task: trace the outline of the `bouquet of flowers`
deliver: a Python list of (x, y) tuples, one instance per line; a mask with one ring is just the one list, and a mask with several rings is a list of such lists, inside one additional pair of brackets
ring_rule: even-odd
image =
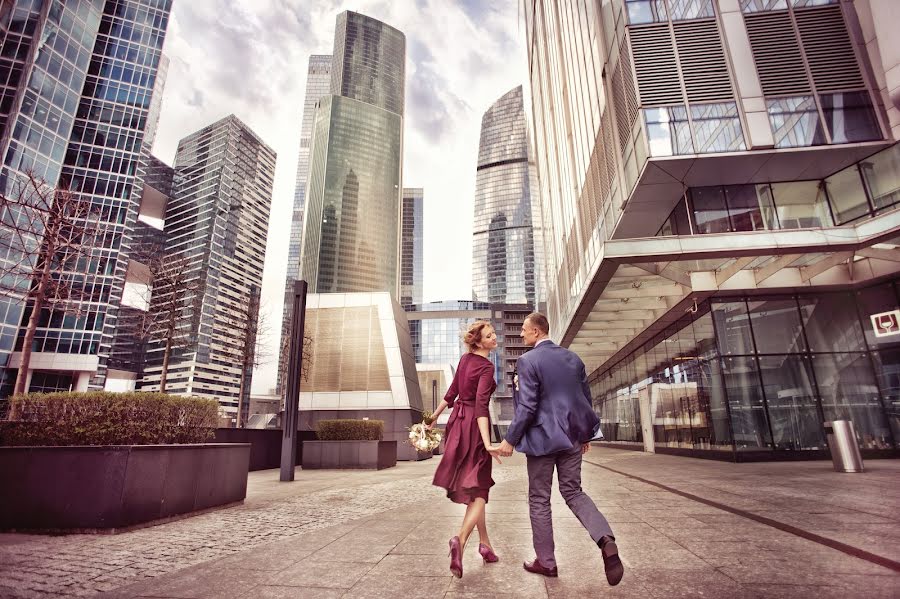
[(409, 435), (407, 442), (419, 451), (430, 451), (438, 447), (441, 441), (442, 435), (440, 431), (433, 429), (428, 429), (427, 426), (432, 423), (434, 419), (429, 411), (423, 414), (423, 421), (408, 427)]

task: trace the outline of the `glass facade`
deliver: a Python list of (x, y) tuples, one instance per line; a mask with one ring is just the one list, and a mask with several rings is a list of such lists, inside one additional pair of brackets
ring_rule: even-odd
[(455, 368), (460, 358), (467, 350), (462, 340), (462, 336), (465, 332), (469, 324), (477, 320), (489, 320), (491, 316), (490, 305), (484, 302), (468, 301), (440, 301), (411, 306), (407, 309), (415, 363), (434, 364), (449, 363)]
[[(303, 221), (309, 170), (309, 157), (317, 101), (329, 93), (331, 86), (331, 71), (333, 59), (332, 55), (312, 55), (308, 62), (306, 92), (303, 108), (293, 207), (288, 251), (281, 335), (282, 341), (289, 335), (293, 304), (293, 285), (300, 275), (300, 257), (302, 246), (301, 238), (303, 229)], [(279, 396), (282, 388), (282, 373), (286, 371), (284, 362), (288, 357), (288, 351), (278, 351), (279, 362), (276, 386)]]
[(534, 163), (531, 155), (521, 87), (517, 87), (500, 98), (483, 116), (476, 179), (473, 237), (473, 293), (475, 300), (496, 303), (514, 303), (538, 306), (543, 300), (543, 242)]
[(900, 144), (896, 144), (823, 180), (803, 181), (766, 184), (736, 185), (690, 188), (660, 230), (657, 235), (680, 235), (786, 229), (816, 228), (847, 224), (862, 219), (872, 217), (896, 206), (900, 199)]
[(386, 291), (396, 298), (399, 291), (398, 272), (401, 188), (403, 79), (405, 54), (405, 38), (402, 33), (376, 20), (351, 12), (338, 15), (332, 71), (332, 95), (319, 99), (312, 138), (308, 189), (299, 276), (308, 282), (310, 293), (366, 292)]
[[(161, 53), (172, 2), (163, 0), (147, 0), (122, 2), (77, 0), (46, 2), (13, 2), (3, 14), (0, 72), (0, 113), (4, 127), (0, 184), (8, 193), (22, 174), (30, 172), (53, 185), (75, 190), (96, 208), (103, 241), (91, 249), (83, 272), (69, 273), (91, 297), (81, 305), (78, 317), (48, 308), (40, 318), (33, 352), (96, 355), (96, 366), (91, 367), (90, 387), (103, 388), (128, 261), (123, 241), (130, 236), (136, 222), (139, 191), (143, 174), (140, 167), (146, 134), (152, 136), (152, 97), (159, 84)], [(0, 342), (16, 329), (29, 313), (13, 293), (3, 293), (3, 310), (7, 316), (0, 334)], [(5, 382), (15, 376), (4, 372)], [(18, 331), (20, 345), (25, 331)]]
[(900, 402), (896, 393), (900, 350), (900, 334), (876, 338), (869, 318), (872, 314), (894, 309), (900, 304), (896, 281), (847, 292), (718, 298), (699, 304), (697, 312), (683, 317), (623, 360), (591, 375), (591, 388), (607, 441), (643, 444), (642, 413), (651, 424), (655, 446), (697, 450), (772, 451), (826, 450), (823, 422), (838, 419), (853, 420), (861, 449), (873, 450), (896, 449), (900, 431)]
[[(189, 261), (188, 276), (198, 284), (183, 301), (184, 307), (178, 328), (182, 331), (173, 350), (167, 375), (167, 392), (188, 394), (217, 400), (226, 414), (235, 415), (238, 404), (245, 329), (243, 323), (257, 316), (275, 168), (276, 153), (261, 141), (245, 124), (232, 115), (212, 124), (181, 140), (176, 154), (172, 195), (165, 213), (166, 254), (174, 259), (184, 258)], [(148, 346), (146, 368), (140, 385), (143, 390), (158, 390), (166, 339), (156, 329)], [(151, 297), (151, 312), (155, 309), (157, 299), (164, 301), (169, 289), (162, 287)], [(244, 403), (248, 406), (250, 386), (249, 372), (244, 389)]]
[(413, 305), (422, 303), (424, 273), (423, 266), (424, 234), (424, 197), (422, 188), (404, 188), (402, 202), (401, 228), (400, 281), (400, 304), (406, 309)]

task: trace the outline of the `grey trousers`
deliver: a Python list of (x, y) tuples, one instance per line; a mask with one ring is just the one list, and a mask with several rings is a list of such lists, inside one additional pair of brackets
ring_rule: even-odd
[(582, 491), (581, 481), (582, 454), (580, 445), (572, 449), (544, 456), (527, 456), (527, 465), (529, 480), (529, 505), (533, 539), (533, 543), (537, 558), (543, 566), (551, 568), (556, 566), (550, 500), (551, 496), (553, 472), (556, 467), (560, 491), (567, 505), (596, 543), (604, 536), (613, 536), (609, 523), (599, 511), (591, 498)]

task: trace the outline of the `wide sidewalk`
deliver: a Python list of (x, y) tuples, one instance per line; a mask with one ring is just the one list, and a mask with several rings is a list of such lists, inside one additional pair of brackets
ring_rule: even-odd
[[(621, 585), (610, 589), (605, 580), (599, 551), (554, 490), (554, 518), (560, 578), (548, 579), (522, 571), (522, 562), (532, 557), (524, 458), (518, 455), (493, 468), (496, 483), (488, 507), (488, 526), (500, 563), (484, 565), (475, 553), (477, 535), (473, 537), (464, 561), (464, 578), (455, 580), (448, 571), (447, 540), (456, 533), (464, 508), (450, 503), (429, 483), (439, 458), (380, 471), (298, 471), (295, 483), (279, 483), (277, 470), (252, 473), (244, 505), (118, 535), (77, 535), (58, 537), (0, 534), (0, 597), (44, 597), (87, 596), (176, 598), (296, 597), (306, 599), (341, 597), (377, 598), (590, 597), (681, 597), (732, 598), (865, 597), (871, 599), (900, 597), (900, 460), (868, 461), (865, 475), (833, 473), (830, 462), (734, 464), (594, 447), (583, 469), (583, 486), (612, 523), (627, 571)], [(810, 539), (839, 540), (844, 552)], [(851, 555), (853, 549), (867, 553), (871, 559)]]

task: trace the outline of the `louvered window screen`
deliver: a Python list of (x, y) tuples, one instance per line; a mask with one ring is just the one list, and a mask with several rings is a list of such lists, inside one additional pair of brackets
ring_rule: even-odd
[(866, 87), (859, 67), (850, 37), (845, 24), (840, 5), (833, 5), (814, 9), (795, 11), (795, 16), (810, 69), (817, 91), (824, 92), (861, 88)]
[(764, 94), (770, 96), (808, 93), (811, 89), (806, 73), (799, 44), (792, 25), (790, 14), (786, 11), (745, 15), (745, 20), (754, 58)]
[(674, 27), (677, 49), (688, 99), (691, 102), (707, 102), (733, 99), (733, 92), (723, 46), (716, 22), (710, 20), (676, 23)]
[(657, 105), (683, 102), (682, 93), (675, 56), (675, 51), (668, 24), (632, 28), (630, 32), (631, 45), (634, 57), (634, 67), (638, 82), (641, 105)]

